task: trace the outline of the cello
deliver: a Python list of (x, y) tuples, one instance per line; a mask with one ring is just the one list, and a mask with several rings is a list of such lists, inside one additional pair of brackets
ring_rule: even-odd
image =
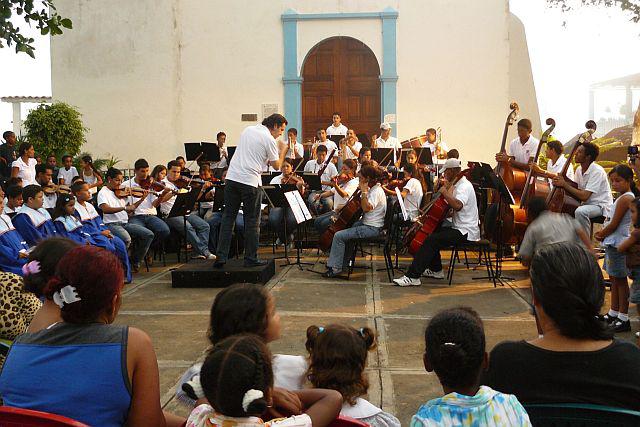
[[(514, 233), (518, 241), (522, 240), (528, 224), (527, 213), (527, 204), (530, 197), (542, 194), (547, 195), (549, 190), (547, 179), (543, 181), (538, 181), (537, 177), (532, 167), (530, 167), (527, 176), (521, 199), (519, 205), (510, 205), (513, 211), (514, 229)], [(541, 150), (542, 146), (547, 143), (550, 135), (555, 128), (557, 122), (552, 118), (547, 118), (546, 123), (549, 127), (542, 135), (535, 154), (533, 163), (537, 163)], [(546, 184), (546, 190), (541, 188)]]
[[(499, 161), (495, 171), (502, 179), (507, 187), (511, 192), (518, 205), (526, 182), (527, 175), (525, 171), (514, 169), (509, 162)], [(511, 102), (510, 107), (511, 111), (507, 117), (504, 128), (500, 150), (499, 152), (506, 154), (506, 145), (508, 129), (518, 119), (519, 107), (516, 102)]]
[(349, 228), (359, 219), (362, 214), (361, 201), (361, 190), (358, 188), (349, 199), (345, 205), (341, 208), (335, 220), (320, 237), (319, 242), (319, 248), (324, 252), (330, 251), (334, 235), (339, 231)]
[[(546, 200), (546, 205), (551, 212), (566, 213), (573, 216), (577, 208), (581, 205), (581, 201), (574, 197), (562, 188), (554, 186)], [(559, 175), (570, 185), (575, 188), (578, 188), (578, 184), (566, 177), (566, 173), (571, 163), (577, 149), (580, 145), (586, 142), (590, 142), (594, 139), (593, 135), (598, 127), (593, 120), (589, 120), (585, 125), (588, 130), (581, 134), (573, 147), (561, 172)]]

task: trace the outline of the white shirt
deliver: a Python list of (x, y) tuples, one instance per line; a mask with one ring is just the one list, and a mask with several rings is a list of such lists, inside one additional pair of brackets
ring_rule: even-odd
[[(352, 159), (357, 160), (359, 156), (353, 153), (351, 149), (345, 144), (344, 148), (345, 154), (346, 152), (345, 159)], [(362, 148), (362, 144), (360, 141), (356, 141), (353, 146), (353, 150), (354, 149), (359, 153)]]
[(415, 219), (418, 215), (423, 196), (423, 190), (421, 184), (419, 180), (415, 178), (411, 178), (405, 184), (403, 188), (409, 192), (404, 199), (405, 207), (410, 219)]
[(601, 207), (603, 211), (603, 215), (606, 216), (613, 202), (610, 185), (608, 180), (606, 171), (598, 163), (593, 162), (589, 166), (586, 172), (583, 174), (581, 166), (578, 166), (575, 172), (575, 182), (578, 184), (578, 188), (592, 193), (588, 200), (582, 203), (584, 205), (593, 205)]
[(298, 142), (296, 142), (293, 149), (290, 148), (287, 153), (286, 158), (303, 158), (304, 156), (304, 148), (302, 144)]
[(37, 160), (33, 158), (29, 158), (27, 163), (24, 162), (21, 157), (12, 163), (12, 168), (18, 168), (18, 174), (17, 176), (21, 178), (23, 187), (25, 187), (28, 185), (37, 185), (36, 178), (36, 173), (35, 168), (37, 164)]
[[(82, 178), (84, 182), (90, 185), (97, 183), (97, 179), (93, 172), (90, 173), (90, 175), (85, 175), (83, 169), (82, 174)], [(90, 187), (88, 192), (92, 195), (96, 194), (98, 190), (97, 187)], [(70, 182), (67, 183), (65, 178), (65, 185), (69, 185), (72, 183)]]
[(55, 208), (57, 200), (57, 193), (50, 194), (50, 195), (45, 193), (43, 197), (43, 207), (46, 209), (51, 209)]
[(326, 132), (327, 136), (340, 135), (346, 136), (348, 129), (345, 125), (341, 123), (338, 127), (335, 127), (332, 123), (326, 130)]
[(222, 146), (224, 147), (219, 147), (220, 153), (220, 160), (216, 162), (211, 162), (211, 169), (223, 169), (227, 167), (228, 163), (227, 158), (228, 156), (226, 147)]
[(278, 149), (275, 140), (268, 129), (260, 123), (253, 126), (249, 126), (241, 133), (235, 153), (230, 163), (226, 179), (255, 187), (261, 186), (261, 174), (264, 165), (271, 161), (275, 161), (279, 159)]
[(510, 156), (513, 156), (516, 162), (524, 163), (528, 163), (530, 158), (534, 157), (536, 153), (539, 144), (539, 140), (534, 137), (530, 135), (528, 139), (525, 144), (522, 144), (519, 137), (512, 140), (509, 146), (509, 152)]
[[(97, 203), (99, 207), (104, 204), (114, 208), (120, 207), (124, 208), (126, 205), (125, 199), (116, 197), (115, 193), (106, 186), (105, 186), (98, 192)], [(105, 224), (114, 223), (128, 223), (128, 216), (127, 211), (123, 210), (119, 212), (110, 214), (103, 213), (103, 221)]]
[[(547, 165), (547, 172), (558, 174), (560, 174), (563, 168), (567, 161), (566, 157), (564, 155), (560, 155), (560, 156), (553, 165), (551, 159), (548, 160)], [(573, 166), (569, 165), (566, 172), (566, 177), (574, 181), (574, 173)], [(551, 179), (549, 179), (549, 183), (551, 184)]]
[(330, 190), (334, 192), (334, 204), (333, 206), (335, 211), (336, 211), (343, 207), (359, 186), (359, 177), (355, 177), (340, 187), (347, 193), (347, 197), (343, 198), (333, 187), (332, 190)]
[(383, 227), (387, 206), (386, 195), (380, 184), (377, 184), (369, 190), (367, 199), (373, 208), (371, 211), (364, 213), (363, 218), (363, 224), (366, 225), (376, 227)]
[(395, 163), (397, 160), (397, 150), (401, 150), (402, 148), (401, 144), (398, 139), (392, 136), (388, 136), (387, 140), (383, 140), (381, 136), (376, 139), (376, 148), (394, 148), (393, 155), (393, 162)]
[(338, 148), (336, 143), (328, 139), (324, 141), (319, 141), (313, 146), (316, 148), (320, 145), (324, 145), (327, 149), (327, 156), (329, 156), (333, 150), (334, 152), (334, 156), (335, 158), (338, 154)]
[(464, 236), (466, 233), (468, 241), (476, 241), (480, 240), (479, 219), (477, 203), (475, 191), (473, 185), (463, 176), (455, 185), (454, 197), (463, 204), (462, 209), (454, 212), (452, 218), (453, 228), (459, 230)]
[[(174, 193), (172, 197), (166, 201), (160, 204), (160, 210), (164, 215), (168, 215), (173, 207), (177, 196), (178, 195)], [(177, 191), (179, 188), (165, 177), (161, 182), (170, 190)]]
[(57, 177), (59, 181), (62, 177), (64, 180), (64, 185), (71, 185), (72, 181), (73, 178), (80, 175), (77, 170), (73, 165), (69, 170), (66, 170), (65, 167), (61, 167), (59, 170)]
[[(337, 169), (333, 163), (330, 160), (321, 177), (321, 182), (328, 182), (334, 177), (338, 175)], [(307, 162), (304, 168), (304, 172), (313, 173), (319, 173), (323, 166), (323, 164), (319, 164), (315, 159)], [(329, 191), (332, 187), (326, 185), (321, 187), (323, 191)]]
[[(429, 143), (431, 142), (427, 141), (421, 145), (424, 148), (429, 148), (432, 155), (432, 161), (434, 165), (437, 164), (438, 160), (439, 160), (436, 153), (436, 147), (434, 143)], [(442, 140), (439, 144), (440, 148), (446, 152), (450, 151), (449, 150), (447, 144), (443, 141)]]
[(75, 211), (79, 214), (81, 221), (91, 220), (99, 216), (94, 206), (90, 202), (86, 202), (83, 204), (76, 202), (75, 207)]
[[(134, 215), (157, 215), (157, 211), (153, 204), (157, 197), (157, 196), (153, 194), (149, 194), (145, 199), (136, 209), (134, 212)], [(134, 187), (141, 187), (137, 182), (136, 184), (135, 177), (121, 183), (121, 188)], [(131, 196), (127, 198), (128, 204), (134, 204), (140, 199), (135, 197)]]

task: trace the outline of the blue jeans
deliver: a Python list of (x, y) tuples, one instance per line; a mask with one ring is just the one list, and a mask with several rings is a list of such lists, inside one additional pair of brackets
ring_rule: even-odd
[(242, 202), (243, 207), (245, 231), (245, 262), (257, 261), (257, 253), (259, 240), (260, 214), (260, 210), (262, 199), (262, 191), (259, 187), (255, 187), (237, 182), (232, 180), (227, 180), (224, 194), (225, 206), (221, 223), (216, 255), (219, 262), (226, 262), (228, 255), (232, 238), (233, 226)]
[(314, 222), (314, 226), (317, 231), (320, 235), (324, 233), (327, 229), (333, 222), (332, 218), (335, 213), (334, 211), (330, 211), (323, 214), (315, 218)]
[[(210, 229), (208, 224), (201, 218), (194, 214), (186, 216), (186, 239), (192, 246), (198, 255), (208, 256), (210, 252), (208, 248), (209, 234)], [(183, 215), (177, 217), (167, 218), (165, 220), (169, 227), (182, 235), (185, 235), (185, 223)]]
[(144, 227), (136, 224), (126, 223), (110, 223), (105, 225), (113, 234), (121, 239), (125, 244), (127, 248), (131, 245), (132, 241), (134, 241), (134, 248), (132, 252), (131, 260), (132, 264), (138, 264), (142, 261), (148, 250), (154, 238), (153, 232)]
[(591, 227), (590, 219), (603, 215), (603, 211), (601, 207), (594, 205), (581, 205), (576, 209), (574, 214), (575, 218), (589, 236)]
[(135, 215), (129, 219), (129, 223), (139, 225), (146, 228), (150, 230), (154, 233), (155, 239), (156, 242), (160, 241), (161, 242), (165, 241), (170, 235), (170, 231), (169, 227), (162, 219), (155, 215)]
[(310, 208), (312, 212), (316, 213), (318, 215), (325, 213), (333, 209), (333, 196), (322, 198), (316, 201), (316, 196), (322, 192), (316, 191), (310, 194), (307, 200)]
[[(209, 248), (212, 253), (217, 253), (217, 248), (220, 228), (223, 215), (223, 211), (219, 212), (213, 212), (209, 220), (207, 221), (210, 227), (209, 242)], [(238, 212), (235, 223), (235, 231), (236, 235), (244, 236), (244, 217), (242, 213)]]
[[(275, 207), (270, 210), (268, 219), (270, 228), (276, 232), (281, 242), (286, 243), (288, 239), (288, 235), (290, 235), (295, 231), (297, 224), (295, 217), (292, 211), (289, 207), (284, 208), (280, 207)], [(285, 220), (285, 209), (286, 211), (286, 223)]]
[(330, 252), (329, 258), (327, 262), (327, 266), (337, 272), (342, 271), (343, 266), (351, 252), (353, 240), (376, 237), (380, 234), (381, 228), (365, 225), (360, 221), (358, 221), (350, 228), (338, 232), (334, 235)]

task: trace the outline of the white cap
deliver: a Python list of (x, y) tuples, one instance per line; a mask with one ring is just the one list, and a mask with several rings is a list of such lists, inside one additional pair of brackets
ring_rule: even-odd
[(444, 164), (441, 168), (440, 170), (443, 172), (448, 169), (462, 168), (461, 167), (461, 163), (459, 159), (451, 158), (446, 160)]
[(391, 129), (391, 125), (389, 123), (385, 122), (380, 124), (380, 129), (385, 130), (389, 130)]

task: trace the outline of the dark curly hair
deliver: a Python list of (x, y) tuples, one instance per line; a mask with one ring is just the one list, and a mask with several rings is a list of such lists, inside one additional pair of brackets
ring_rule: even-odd
[(321, 327), (314, 325), (308, 327), (307, 334), (306, 348), (309, 353), (309, 367), (306, 374), (308, 379), (315, 388), (320, 388), (336, 390), (342, 394), (344, 400), (354, 406), (357, 398), (367, 393), (369, 385), (368, 380), (364, 374), (368, 352), (376, 347), (376, 337), (374, 332), (371, 328), (365, 327), (358, 330), (348, 326), (337, 324), (333, 324), (326, 327)]
[(208, 337), (211, 344), (215, 345), (223, 339), (236, 334), (247, 333), (255, 334), (264, 339), (268, 325), (268, 302), (271, 297), (268, 291), (263, 286), (252, 284), (236, 284), (223, 289), (215, 298), (211, 310)]
[[(219, 342), (208, 352), (200, 372), (200, 381), (206, 398), (216, 411), (225, 416), (238, 417), (259, 416), (267, 409), (270, 392), (273, 385), (272, 358), (266, 345), (261, 338), (253, 334), (241, 334), (229, 337)], [(243, 407), (243, 399), (246, 393), (251, 389), (262, 391), (264, 396), (249, 403), (245, 411)]]
[(425, 355), (433, 368), (443, 386), (454, 388), (467, 387), (477, 384), (485, 354), (485, 336), (482, 321), (478, 315), (473, 309), (466, 307), (457, 307), (438, 312), (429, 323), (425, 331)]

